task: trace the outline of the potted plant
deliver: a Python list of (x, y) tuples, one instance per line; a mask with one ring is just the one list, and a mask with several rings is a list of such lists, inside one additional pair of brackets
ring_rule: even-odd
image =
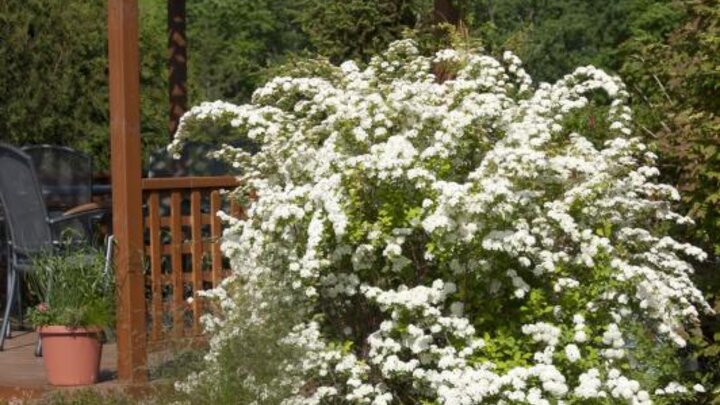
[(41, 340), (44, 363), (50, 384), (64, 386), (85, 385), (95, 383), (98, 379), (104, 329), (112, 325), (114, 310), (114, 286), (111, 275), (106, 271), (105, 258), (101, 250), (89, 247), (79, 248), (73, 247), (34, 258), (34, 271), (29, 274), (30, 286), (40, 303), (29, 310), (28, 321), (37, 328)]

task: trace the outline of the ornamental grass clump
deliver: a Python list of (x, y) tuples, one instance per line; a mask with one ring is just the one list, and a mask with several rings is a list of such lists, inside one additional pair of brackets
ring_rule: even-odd
[(461, 49), (443, 50), (430, 57), (420, 55), (413, 41), (398, 41), (362, 69), (350, 61), (338, 67), (318, 66), (323, 75), (277, 77), (255, 92), (252, 103), (240, 106), (219, 102), (201, 104), (185, 116), (170, 150), (175, 150), (199, 128), (212, 124), (233, 128), (261, 146), (257, 154), (226, 146), (216, 152), (244, 170), (244, 187), (234, 192), (250, 204), (244, 221), (229, 218), (222, 249), (231, 259), (233, 274), (218, 288), (202, 295), (215, 302), (216, 312), (203, 317), (211, 346), (203, 370), (177, 386), (188, 393), (222, 378), (225, 348), (242, 343), (242, 336), (273, 326), (277, 307), (292, 309), (295, 322), (270, 343), (295, 353), (273, 363), (276, 373), (254, 375), (251, 367), (241, 370), (257, 386), (256, 403), (311, 404), (341, 403), (392, 404), (436, 404), (679, 403), (704, 390), (686, 378), (685, 356), (700, 312), (711, 311), (692, 279), (691, 261), (705, 258), (702, 250), (666, 236), (671, 228), (691, 225), (691, 220), (671, 210), (679, 196), (674, 188), (656, 182), (655, 156), (635, 135), (623, 82), (593, 67), (583, 67), (553, 84), (534, 84), (514, 55), (507, 53), (500, 59)]
[(28, 320), (34, 327), (55, 326), (65, 326), (72, 329), (90, 327), (109, 328), (113, 326), (115, 310), (115, 293), (113, 275), (106, 273), (105, 255), (102, 250), (94, 247), (74, 245), (69, 242), (61, 244), (62, 250), (44, 253), (33, 257), (33, 270), (28, 273), (28, 286), (34, 297), (40, 303), (28, 311)]

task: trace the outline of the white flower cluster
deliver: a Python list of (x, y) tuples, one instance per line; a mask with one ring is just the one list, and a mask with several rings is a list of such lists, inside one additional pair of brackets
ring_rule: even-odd
[[(616, 403), (647, 404), (656, 396), (689, 395), (690, 390), (653, 365), (664, 360), (639, 358), (632, 352), (643, 346), (684, 346), (688, 328), (708, 306), (692, 281), (690, 259), (704, 259), (703, 251), (661, 234), (664, 224), (687, 225), (692, 221), (670, 210), (678, 195), (673, 188), (655, 182), (654, 156), (633, 133), (632, 117), (622, 81), (592, 67), (583, 67), (555, 83), (534, 85), (516, 57), (508, 52), (499, 60), (467, 50), (444, 50), (431, 57), (421, 56), (412, 40), (398, 41), (363, 69), (348, 61), (338, 68), (324, 65), (328, 77), (278, 77), (256, 92), (251, 105), (237, 106), (219, 102), (200, 105), (183, 117), (172, 151), (190, 136), (191, 122), (214, 121), (228, 122), (261, 146), (255, 155), (227, 147), (217, 153), (244, 167), (244, 188), (236, 193), (256, 193), (245, 220), (234, 220), (224, 234), (223, 249), (232, 261), (234, 276), (209, 296), (219, 301), (221, 311), (205, 319), (212, 344), (205, 371), (194, 378), (213, 382), (219, 348), (248, 328), (263, 328), (269, 300), (297, 308), (298, 324), (278, 343), (298, 347), (304, 355), (277, 366), (280, 381), (284, 372), (304, 377), (276, 383), (296, 388), (285, 404), (353, 403), (528, 404), (582, 403), (591, 399)], [(432, 73), (442, 66), (443, 79)]]

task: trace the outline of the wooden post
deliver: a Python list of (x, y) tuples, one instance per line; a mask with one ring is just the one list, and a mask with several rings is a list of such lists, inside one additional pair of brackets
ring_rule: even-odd
[(168, 127), (170, 139), (173, 137), (178, 125), (180, 117), (184, 114), (187, 109), (187, 40), (185, 32), (186, 11), (185, 0), (167, 0), (168, 22), (168, 57), (169, 79), (169, 118)]
[(138, 0), (108, 0), (108, 34), (110, 109), (111, 167), (113, 209), (113, 231), (116, 242), (115, 268), (118, 291), (117, 318), (118, 374), (120, 379), (133, 382), (147, 381), (146, 318), (142, 258), (143, 240), (142, 225), (143, 217), (142, 212), (140, 123), (138, 19)]
[(460, 11), (453, 3), (453, 0), (434, 0), (434, 5), (433, 10), (434, 18), (436, 23), (448, 23), (457, 27), (462, 21)]

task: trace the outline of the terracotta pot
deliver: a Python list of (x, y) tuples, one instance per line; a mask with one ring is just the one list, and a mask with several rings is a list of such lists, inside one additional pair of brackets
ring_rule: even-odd
[(101, 328), (70, 328), (63, 326), (45, 326), (38, 329), (42, 342), (44, 363), (49, 383), (53, 385), (66, 386), (88, 385), (97, 382), (99, 373), (102, 345), (99, 339)]

